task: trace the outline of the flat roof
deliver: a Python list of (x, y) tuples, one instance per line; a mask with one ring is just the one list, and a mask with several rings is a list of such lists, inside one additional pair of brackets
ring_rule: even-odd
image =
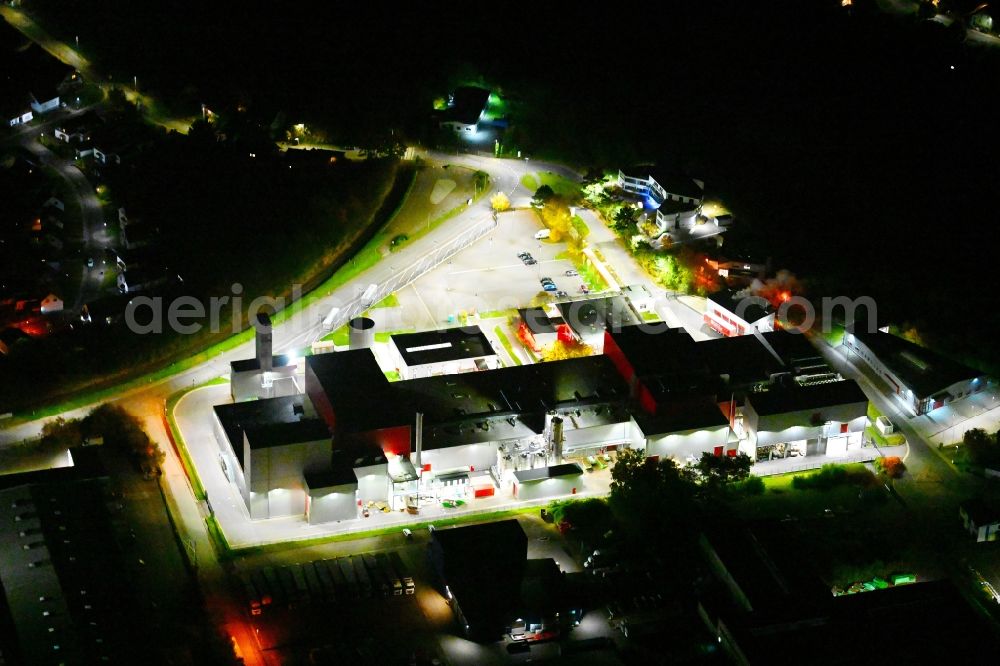
[(758, 415), (768, 415), (843, 405), (867, 403), (868, 399), (866, 395), (854, 380), (847, 379), (833, 382), (783, 388), (775, 388), (768, 391), (748, 394), (746, 399)]
[(956, 383), (985, 376), (985, 373), (897, 336), (879, 331), (872, 333), (861, 331), (853, 331), (854, 337), (865, 345), (878, 357), (879, 361), (902, 381), (920, 399), (930, 397)]
[(374, 354), (369, 348), (307, 356), (305, 360), (308, 384), (310, 374), (314, 377), (335, 411), (337, 430), (345, 433), (362, 432), (380, 428), (409, 424), (413, 419), (413, 413), (402, 409), (393, 396), (390, 383), (376, 361)]
[(304, 471), (303, 476), (307, 487), (307, 491), (313, 491), (332, 487), (348, 485), (357, 485), (357, 479), (352, 468), (344, 465), (335, 465), (330, 468), (322, 470), (308, 470)]
[(773, 309), (765, 299), (733, 290), (722, 290), (707, 296), (709, 300), (733, 315), (740, 316), (736, 313), (742, 308), (743, 312), (742, 319), (748, 323), (752, 324), (774, 313)]
[[(243, 359), (230, 362), (231, 372), (243, 372), (260, 370), (259, 360), (255, 357), (250, 359)], [(280, 368), (292, 365), (293, 357), (289, 355), (276, 355), (272, 357), (272, 368)]]
[[(539, 307), (519, 309), (518, 313), (521, 320), (532, 333), (555, 333), (558, 324), (547, 314), (544, 308)], [(563, 323), (560, 319), (558, 323)]]
[(252, 448), (272, 446), (330, 438), (330, 434), (325, 422), (316, 417), (311, 404), (302, 393), (288, 396), (217, 405), (213, 409), (222, 426), (239, 464), (243, 467), (243, 434), (247, 433), (247, 439)]
[(710, 397), (676, 405), (674, 409), (669, 409), (655, 415), (651, 415), (644, 412), (638, 412), (633, 417), (646, 437), (695, 430), (724, 427), (729, 425), (729, 421), (718, 405)]
[(487, 337), (477, 325), (422, 332), (390, 335), (390, 338), (407, 367), (492, 356), (496, 354)]
[(583, 468), (577, 463), (565, 463), (556, 465), (526, 470), (518, 470), (514, 472), (515, 479), (521, 483), (568, 476), (577, 476), (583, 474)]
[(702, 356), (698, 345), (683, 327), (672, 328), (663, 321), (622, 327), (621, 330), (608, 332), (639, 378), (656, 375), (666, 377), (695, 377), (703, 379), (708, 378), (710, 370)]
[(601, 329), (617, 330), (623, 327), (642, 323), (635, 315), (623, 296), (611, 296), (613, 297), (578, 300), (557, 303), (556, 306), (565, 322), (576, 332), (582, 335)]
[(647, 164), (631, 166), (621, 170), (624, 174), (632, 178), (648, 180), (652, 179), (664, 189), (667, 193), (701, 199), (704, 195), (703, 188), (692, 178), (671, 170)]
[(718, 375), (728, 375), (732, 384), (744, 384), (768, 380), (772, 375), (787, 370), (782, 362), (754, 335), (743, 335), (705, 340), (697, 343), (697, 347), (712, 372)]
[(491, 91), (483, 88), (471, 86), (464, 86), (456, 89), (453, 94), (452, 105), (445, 113), (444, 120), (460, 122), (467, 125), (473, 125), (477, 123), (488, 102)]

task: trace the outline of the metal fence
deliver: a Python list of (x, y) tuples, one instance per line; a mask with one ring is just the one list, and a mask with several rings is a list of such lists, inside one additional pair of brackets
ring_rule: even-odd
[(368, 287), (363, 282), (357, 287), (363, 292), (343, 305), (334, 317), (327, 323), (326, 330), (334, 330), (342, 326), (391, 294), (405, 287), (493, 231), (497, 226), (497, 222), (490, 215), (483, 219), (451, 239), (441, 244), (395, 273), (388, 279), (377, 285), (374, 295), (364, 293)]

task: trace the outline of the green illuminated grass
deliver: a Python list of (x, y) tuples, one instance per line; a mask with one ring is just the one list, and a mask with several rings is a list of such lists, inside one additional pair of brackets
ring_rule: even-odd
[(540, 186), (538, 181), (533, 174), (523, 174), (520, 180), (521, 185), (526, 189), (533, 194)]
[(392, 331), (376, 332), (374, 338), (376, 342), (384, 343), (388, 343), (391, 336), (415, 332), (417, 330), (413, 328), (408, 328)]
[(176, 423), (173, 414), (176, 405), (183, 396), (198, 388), (227, 383), (224, 378), (215, 378), (196, 387), (179, 391), (168, 397), (165, 408), (167, 424), (172, 438), (180, 455), (182, 464), (189, 479), (196, 499), (203, 500), (207, 498), (207, 494), (198, 474), (182, 434)]
[(590, 235), (590, 230), (588, 226), (580, 216), (574, 215), (571, 219), (573, 227), (583, 240)]
[(381, 308), (385, 308), (398, 307), (400, 303), (396, 294), (393, 292), (377, 303), (373, 305), (371, 309)]
[(501, 344), (508, 353), (516, 365), (521, 366), (522, 362), (519, 357), (515, 354), (510, 340), (499, 324), (494, 329), (494, 331), (501, 343)]

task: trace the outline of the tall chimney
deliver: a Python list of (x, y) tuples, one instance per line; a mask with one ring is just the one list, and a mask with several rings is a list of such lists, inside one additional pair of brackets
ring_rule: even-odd
[(261, 312), (255, 316), (254, 326), (256, 330), (255, 343), (256, 341), (256, 357), (259, 369), (266, 372), (272, 370), (273, 366), (272, 333), (272, 328), (270, 316), (267, 313)]
[(558, 416), (552, 417), (551, 440), (551, 449), (554, 462), (558, 464), (561, 460), (563, 455), (563, 441), (564, 443), (563, 419)]
[(423, 420), (423, 415), (421, 412), (417, 412), (415, 422), (415, 451), (413, 464), (419, 474), (422, 469), (422, 442)]

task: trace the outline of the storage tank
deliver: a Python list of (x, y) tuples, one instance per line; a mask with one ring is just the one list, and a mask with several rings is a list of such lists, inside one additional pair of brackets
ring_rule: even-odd
[(374, 340), (374, 331), (375, 323), (372, 319), (365, 317), (357, 317), (350, 320), (349, 325), (349, 345), (350, 349), (366, 349), (372, 347)]

